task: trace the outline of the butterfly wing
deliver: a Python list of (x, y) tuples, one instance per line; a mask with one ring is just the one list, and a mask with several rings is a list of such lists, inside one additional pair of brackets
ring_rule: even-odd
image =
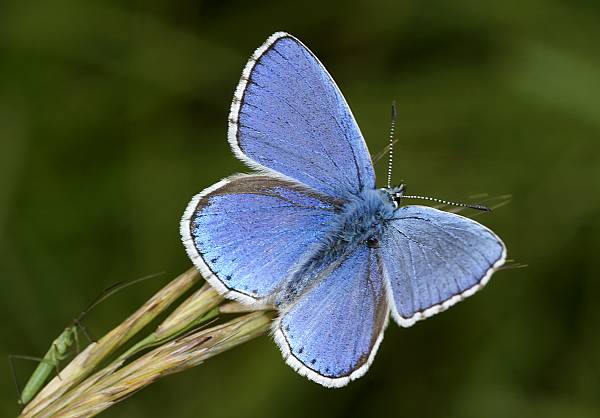
[(344, 386), (350, 381), (363, 375), (371, 364), (383, 335), (389, 314), (380, 262), (376, 250), (370, 249), (363, 245), (358, 247), (351, 255), (335, 265), (310, 289), (283, 313), (274, 325), (275, 338), (288, 364), (301, 374), (325, 386), (332, 387)]
[(405, 206), (396, 210), (394, 219), (389, 222), (382, 237), (381, 246), (384, 270), (388, 282), (393, 316), (401, 326), (411, 326), (418, 320), (429, 317), (444, 310), (474, 293), (486, 284), (493, 273), (504, 263), (506, 256), (506, 249), (499, 237), (486, 227), (468, 218), (428, 207), (418, 206)]
[(188, 254), (205, 278), (223, 295), (250, 304), (264, 303), (266, 299), (302, 258), (303, 254), (317, 244), (326, 232), (332, 218), (342, 202), (319, 194), (284, 180), (258, 175), (239, 175), (225, 179), (200, 193), (192, 199), (181, 221), (181, 235)]
[(236, 156), (253, 168), (295, 180), (330, 196), (344, 197), (350, 194), (357, 194), (362, 188), (375, 188), (375, 177), (371, 159), (362, 135), (344, 98), (332, 78), (314, 55), (298, 40), (288, 34), (280, 32), (271, 36), (252, 56), (245, 67), (235, 93), (229, 117), (229, 141)]

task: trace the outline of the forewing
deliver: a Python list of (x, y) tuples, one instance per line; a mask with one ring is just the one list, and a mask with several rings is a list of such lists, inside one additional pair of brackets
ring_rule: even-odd
[(252, 167), (261, 170), (268, 170), (293, 179), (331, 196), (340, 197), (358, 193), (362, 188), (375, 188), (375, 177), (371, 160), (364, 139), (344, 98), (331, 77), (315, 56), (298, 40), (288, 34), (279, 32), (273, 35), (256, 51), (246, 65), (234, 96), (229, 118), (229, 141), (236, 155)]
[(428, 207), (418, 206), (406, 206), (398, 209), (393, 220), (388, 223), (382, 238), (381, 245), (384, 272), (388, 283), (393, 316), (401, 326), (410, 326), (418, 320), (426, 318), (444, 310), (474, 293), (486, 284), (494, 271), (504, 263), (506, 256), (506, 249), (499, 237), (486, 227), (468, 218)]
[(200, 193), (192, 199), (181, 221), (181, 235), (189, 256), (205, 277), (218, 291), (228, 297), (252, 304), (262, 303), (294, 268), (305, 252), (317, 245), (325, 233), (341, 202), (301, 187), (294, 183), (271, 177), (258, 175), (240, 175), (225, 179)]
[(275, 338), (288, 364), (301, 374), (325, 386), (332, 387), (340, 387), (361, 376), (366, 372), (374, 357), (380, 342), (387, 322), (389, 311), (380, 263), (376, 251), (361, 245), (355, 252), (335, 266), (313, 287), (301, 296), (298, 301), (281, 314), (274, 326)]

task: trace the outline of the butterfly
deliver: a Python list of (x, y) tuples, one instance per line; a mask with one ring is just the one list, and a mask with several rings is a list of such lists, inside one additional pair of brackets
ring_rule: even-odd
[(235, 155), (254, 170), (255, 174), (237, 174), (224, 179), (199, 193), (190, 202), (181, 221), (181, 236), (189, 257), (211, 285), (224, 296), (255, 307), (271, 306), (278, 310), (278, 317), (273, 323), (273, 335), (287, 363), (300, 374), (327, 387), (340, 387), (363, 375), (372, 363), (390, 316), (404, 328), (444, 310), (479, 290), (506, 260), (506, 247), (499, 237), (486, 227), (466, 217), (425, 206), (404, 204), (406, 186), (377, 188), (372, 160), (361, 132), (343, 96), (330, 75), (313, 53), (296, 38), (278, 31), (257, 49), (247, 63), (235, 92), (229, 115), (228, 140)]

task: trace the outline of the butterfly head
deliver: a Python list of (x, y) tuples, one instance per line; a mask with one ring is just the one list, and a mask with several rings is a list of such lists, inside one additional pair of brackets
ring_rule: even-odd
[(405, 184), (399, 184), (398, 186), (382, 188), (381, 190), (386, 193), (391, 203), (393, 203), (394, 207), (397, 208), (400, 206), (401, 200), (406, 190)]

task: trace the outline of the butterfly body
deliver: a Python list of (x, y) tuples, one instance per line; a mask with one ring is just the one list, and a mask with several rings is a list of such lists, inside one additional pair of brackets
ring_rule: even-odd
[(344, 206), (340, 215), (339, 226), (334, 234), (342, 242), (350, 242), (356, 245), (361, 244), (366, 244), (369, 238), (379, 238), (385, 225), (394, 215), (395, 205), (388, 192), (382, 189), (368, 189), (363, 191), (355, 198), (351, 200)]
[(486, 227), (468, 218), (424, 206), (401, 205), (404, 186), (377, 189), (373, 166), (365, 141), (343, 96), (322, 64), (300, 41), (288, 34), (280, 32), (271, 36), (251, 57), (243, 71), (230, 109), (228, 139), (236, 156), (258, 173), (231, 176), (197, 194), (188, 205), (181, 222), (181, 234), (187, 253), (206, 279), (224, 296), (255, 307), (274, 306), (280, 314), (273, 324), (273, 335), (287, 363), (299, 373), (325, 386), (340, 387), (364, 374), (373, 360), (390, 316), (404, 328), (444, 310), (479, 290), (505, 261), (506, 249), (499, 237)]
[(323, 277), (323, 269), (333, 266), (337, 260), (342, 260), (359, 246), (374, 247), (380, 239), (387, 221), (393, 218), (396, 207), (390, 193), (383, 189), (366, 189), (354, 196), (348, 196), (346, 202), (337, 209), (337, 213), (331, 221), (328, 232), (323, 236), (313, 249), (307, 252), (306, 261), (300, 262), (299, 267), (276, 293), (274, 305), (281, 308), (294, 302), (309, 286), (314, 285), (314, 281)]

